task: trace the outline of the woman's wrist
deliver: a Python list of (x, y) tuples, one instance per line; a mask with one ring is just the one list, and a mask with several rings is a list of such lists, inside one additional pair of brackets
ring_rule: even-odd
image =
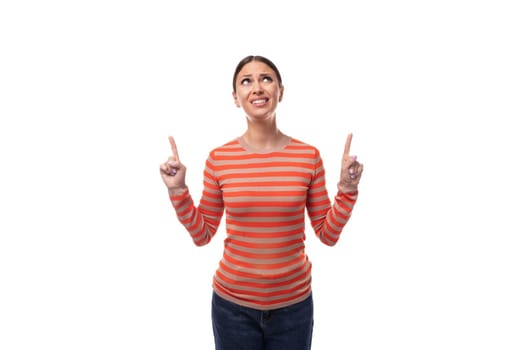
[(346, 184), (342, 182), (339, 182), (337, 185), (338, 190), (342, 193), (353, 193), (358, 192), (358, 186), (356, 185)]
[(169, 196), (179, 196), (185, 193), (188, 189), (189, 188), (185, 185), (182, 187), (178, 187), (168, 188), (168, 192)]

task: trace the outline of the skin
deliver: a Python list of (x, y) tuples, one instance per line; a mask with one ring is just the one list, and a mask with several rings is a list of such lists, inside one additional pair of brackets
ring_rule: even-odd
[(279, 84), (275, 73), (269, 66), (261, 62), (254, 61), (245, 65), (238, 74), (236, 81), (236, 91), (231, 94), (237, 107), (243, 109), (246, 115), (247, 129), (243, 135), (244, 141), (248, 143), (252, 148), (259, 150), (271, 149), (280, 145), (287, 137), (277, 128), (276, 117), (276, 110), (278, 105), (282, 100), (284, 90), (283, 86)]
[[(278, 129), (276, 121), (276, 110), (283, 97), (284, 87), (278, 81), (276, 73), (265, 62), (253, 61), (246, 64), (239, 72), (236, 79), (236, 91), (231, 92), (236, 106), (243, 109), (246, 115), (247, 128), (242, 137), (251, 148), (258, 150), (267, 150), (276, 148), (287, 142), (288, 138)], [(160, 174), (171, 195), (176, 194), (186, 189), (185, 179), (186, 167), (180, 162), (174, 137), (169, 136), (172, 154), (165, 163), (160, 164)], [(353, 135), (349, 133), (347, 137), (341, 164), (340, 188), (350, 192), (357, 190), (363, 169), (363, 165), (357, 162), (357, 157), (349, 154)]]

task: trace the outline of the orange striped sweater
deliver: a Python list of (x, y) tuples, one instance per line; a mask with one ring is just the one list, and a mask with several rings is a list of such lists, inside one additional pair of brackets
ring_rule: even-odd
[(347, 192), (340, 184), (332, 206), (325, 185), (325, 172), (320, 154), (316, 148), (293, 138), (281, 149), (263, 153), (250, 151), (240, 137), (211, 151), (204, 170), (204, 184), (200, 203), (196, 207), (188, 189), (170, 197), (178, 218), (190, 234), (195, 244), (201, 246), (209, 243), (217, 231), (224, 213), (226, 217), (226, 235), (223, 255), (213, 279), (213, 287), (216, 293), (229, 301), (255, 309), (266, 310), (287, 306), (304, 300), (311, 293), (311, 264), (305, 252), (305, 211), (307, 213), (316, 236), (324, 243), (331, 246), (336, 244), (345, 225), (350, 217), (357, 198), (357, 191)]

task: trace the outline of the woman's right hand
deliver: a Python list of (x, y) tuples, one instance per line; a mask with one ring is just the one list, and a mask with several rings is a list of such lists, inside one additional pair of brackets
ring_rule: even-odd
[(176, 145), (173, 137), (169, 135), (169, 141), (171, 145), (172, 154), (165, 163), (160, 164), (160, 174), (166, 186), (170, 191), (175, 190), (184, 189), (186, 188), (185, 179), (186, 168), (180, 161), (178, 154)]

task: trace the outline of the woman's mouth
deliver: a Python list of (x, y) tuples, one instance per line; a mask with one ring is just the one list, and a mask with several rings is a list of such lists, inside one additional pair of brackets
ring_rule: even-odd
[(256, 99), (251, 101), (252, 104), (256, 106), (260, 106), (265, 104), (269, 101), (268, 100), (267, 98), (263, 98), (259, 99)]

